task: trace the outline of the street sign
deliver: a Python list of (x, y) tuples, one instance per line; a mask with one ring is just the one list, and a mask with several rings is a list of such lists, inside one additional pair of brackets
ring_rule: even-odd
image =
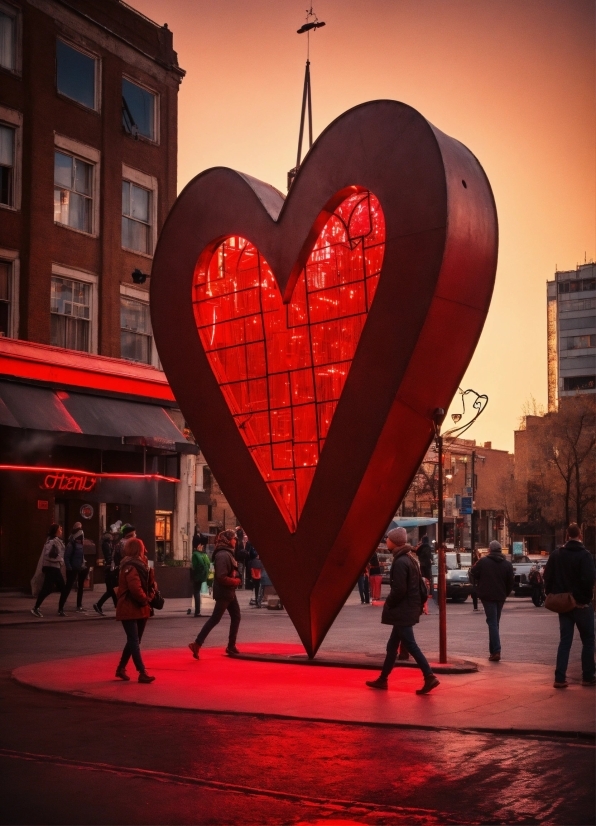
[(462, 496), (461, 501), (460, 514), (472, 514), (473, 511), (472, 498), (471, 496)]

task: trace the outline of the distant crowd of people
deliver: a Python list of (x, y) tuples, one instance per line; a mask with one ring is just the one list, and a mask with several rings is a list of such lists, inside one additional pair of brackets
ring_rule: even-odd
[[(583, 545), (580, 528), (574, 523), (568, 526), (566, 544), (551, 553), (543, 573), (536, 565), (530, 575), (533, 601), (559, 613), (560, 637), (556, 661), (554, 688), (567, 688), (566, 672), (576, 626), (582, 643), (582, 686), (596, 686), (594, 647), (594, 598), (595, 568), (593, 558)], [(242, 615), (236, 593), (242, 585), (255, 590), (250, 605), (260, 609), (265, 587), (272, 584), (257, 551), (241, 528), (224, 530), (217, 535), (211, 556), (206, 552), (210, 538), (196, 530), (192, 543), (191, 574), (195, 617), (201, 617), (201, 597), (206, 591), (214, 597), (213, 611), (188, 647), (196, 660), (205, 641), (227, 611), (230, 621), (226, 654), (236, 657), (240, 654), (236, 644)], [(427, 694), (440, 684), (415, 639), (414, 630), (433, 590), (432, 547), (425, 535), (415, 549), (408, 543), (406, 529), (400, 526), (387, 533), (386, 544), (393, 557), (389, 574), (389, 593), (383, 605), (381, 622), (393, 627), (386, 646), (386, 657), (379, 677), (366, 683), (370, 688), (385, 690), (396, 661), (412, 657), (422, 672), (424, 682), (416, 694)], [(114, 676), (128, 682), (127, 665), (132, 657), (140, 683), (149, 683), (156, 679), (145, 670), (140, 647), (147, 620), (163, 604), (145, 546), (130, 523), (102, 536), (106, 591), (92, 608), (102, 616), (104, 604), (111, 598), (127, 639)], [(59, 593), (58, 615), (65, 616), (65, 603), (75, 583), (77, 587), (77, 612), (83, 612), (83, 590), (87, 573), (82, 525), (76, 521), (65, 544), (61, 525), (51, 524), (34, 579), (42, 580), (32, 613), (40, 619), (43, 602), (56, 589)], [(492, 541), (487, 555), (474, 559), (469, 575), (473, 588), (474, 610), (479, 599), (484, 609), (488, 631), (489, 662), (501, 661), (500, 621), (504, 604), (514, 587), (514, 572), (498, 541)], [(383, 574), (379, 557), (375, 551), (357, 580), (362, 605), (380, 601)]]

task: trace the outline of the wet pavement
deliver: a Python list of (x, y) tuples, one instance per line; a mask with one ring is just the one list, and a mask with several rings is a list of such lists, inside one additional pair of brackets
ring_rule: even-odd
[[(240, 681), (222, 672), (219, 684), (190, 679), (185, 689), (194, 702), (218, 702), (217, 713), (103, 702), (81, 696), (44, 692), (17, 683), (9, 676), (15, 668), (69, 658), (76, 677), (77, 658), (100, 654), (115, 662), (124, 637), (119, 624), (107, 619), (28, 623), (4, 627), (0, 639), (0, 760), (2, 775), (1, 823), (264, 824), (366, 823), (371, 824), (525, 823), (593, 824), (595, 755), (591, 740), (562, 735), (532, 736), (472, 732), (479, 691), (472, 683), (462, 687), (460, 719), (452, 730), (401, 729), (370, 724), (271, 718), (266, 707), (240, 714), (226, 712), (225, 699), (232, 691), (250, 706), (266, 689), (295, 704), (297, 692), (308, 697), (311, 671), (326, 673), (335, 669), (311, 669), (303, 686), (274, 675), (280, 670), (304, 671), (298, 666), (268, 665), (274, 671), (261, 682), (248, 674)], [(551, 692), (554, 619), (520, 601), (505, 607), (503, 626), (510, 660), (498, 665), (513, 669), (525, 661), (533, 680), (514, 687), (499, 713), (504, 715), (522, 699), (529, 719), (544, 705), (543, 692)], [(344, 608), (326, 643), (328, 651), (341, 649), (381, 655), (388, 630), (379, 626), (379, 611), (351, 602)], [(465, 605), (448, 608), (448, 637), (453, 655), (482, 659), (487, 625)], [(173, 611), (147, 629), (147, 646), (175, 660), (203, 622)], [(283, 612), (252, 612), (245, 606), (239, 644), (256, 645), (264, 641), (296, 645), (295, 632)], [(436, 695), (421, 699), (412, 694), (420, 676), (409, 670), (394, 675), (404, 690), (362, 693), (370, 705), (388, 696), (396, 719), (417, 699), (429, 708), (450, 702), (444, 683), (478, 676), (445, 676)], [(555, 696), (561, 720), (568, 719), (579, 702), (594, 706), (594, 692), (577, 685)], [(417, 628), (417, 639), (428, 652), (435, 641), (436, 618), (430, 617)], [(220, 656), (227, 629), (224, 621), (213, 633), (213, 653), (227, 669), (241, 664)], [(579, 674), (579, 649), (574, 643), (569, 674), (576, 684)], [(337, 707), (343, 706), (340, 684), (335, 687)], [(125, 685), (152, 692), (158, 681), (150, 686)], [(188, 666), (208, 666), (208, 658)]]

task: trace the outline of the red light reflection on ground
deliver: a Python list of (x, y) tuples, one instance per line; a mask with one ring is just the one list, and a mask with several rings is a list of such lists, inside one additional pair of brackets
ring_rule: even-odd
[(246, 239), (233, 235), (221, 243), (207, 262), (200, 261), (194, 274), (193, 299), (195, 317), (201, 341), (239, 430), (291, 531), (295, 530), (375, 292), (383, 260), (385, 245), (385, 220), (378, 199), (366, 190), (345, 199), (326, 222), (298, 279), (289, 305), (284, 305), (274, 275), (260, 252)]

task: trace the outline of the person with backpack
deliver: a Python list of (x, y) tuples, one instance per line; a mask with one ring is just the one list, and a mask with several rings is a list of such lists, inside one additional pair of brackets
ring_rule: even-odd
[(61, 594), (58, 609), (59, 616), (66, 616), (64, 609), (66, 601), (75, 582), (77, 582), (76, 612), (85, 613), (82, 603), (84, 584), (88, 571), (84, 553), (84, 535), (81, 522), (75, 522), (65, 548), (64, 560), (66, 569), (66, 584)]
[(514, 585), (514, 571), (511, 562), (505, 559), (500, 542), (494, 540), (489, 543), (489, 554), (481, 558), (471, 569), (469, 573), (469, 579), (476, 586), (478, 597), (482, 602), (486, 617), (489, 633), (489, 661), (496, 662), (501, 660), (500, 621), (503, 606)]
[(191, 574), (193, 587), (194, 603), (194, 617), (201, 617), (201, 590), (203, 583), (207, 582), (210, 566), (210, 561), (205, 549), (205, 545), (198, 544), (193, 551), (191, 561)]
[(64, 563), (65, 548), (62, 539), (62, 526), (56, 523), (50, 525), (42, 553), (42, 571), (44, 575), (44, 580), (34, 607), (30, 610), (33, 615), (39, 618), (43, 618), (40, 608), (46, 597), (55, 590), (64, 591), (65, 587), (65, 581), (62, 574), (62, 567)]
[(151, 601), (157, 589), (153, 568), (149, 568), (145, 546), (141, 540), (135, 537), (127, 541), (125, 549), (126, 553), (120, 563), (116, 619), (121, 621), (127, 638), (115, 675), (119, 679), (129, 682), (130, 678), (126, 672), (126, 667), (131, 657), (139, 674), (138, 683), (152, 683), (156, 678), (148, 674), (144, 665), (140, 650), (141, 641), (148, 618), (152, 615)]
[[(596, 686), (596, 670), (594, 648), (595, 637), (594, 628), (594, 600), (595, 568), (593, 558), (583, 544), (580, 528), (576, 523), (571, 523), (567, 530), (567, 541), (565, 545), (557, 549), (550, 554), (544, 573), (545, 588), (547, 596), (546, 607), (559, 613), (559, 624), (560, 638), (556, 660), (554, 688), (561, 689), (568, 687), (566, 674), (575, 628), (577, 626), (582, 644), (581, 658), (582, 674), (582, 685), (590, 687)], [(549, 595), (560, 595), (572, 598), (565, 601), (576, 606), (562, 612), (549, 605)]]
[(379, 678), (365, 683), (371, 688), (384, 690), (388, 689), (388, 678), (394, 667), (399, 645), (402, 640), (424, 675), (424, 685), (415, 692), (419, 695), (426, 694), (438, 686), (439, 682), (415, 640), (413, 626), (417, 624), (428, 596), (428, 592), (424, 583), (417, 557), (411, 546), (407, 542), (407, 534), (405, 528), (399, 527), (390, 531), (387, 536), (387, 547), (394, 554), (390, 574), (390, 592), (385, 602), (381, 623), (394, 626), (386, 646), (387, 653)]

